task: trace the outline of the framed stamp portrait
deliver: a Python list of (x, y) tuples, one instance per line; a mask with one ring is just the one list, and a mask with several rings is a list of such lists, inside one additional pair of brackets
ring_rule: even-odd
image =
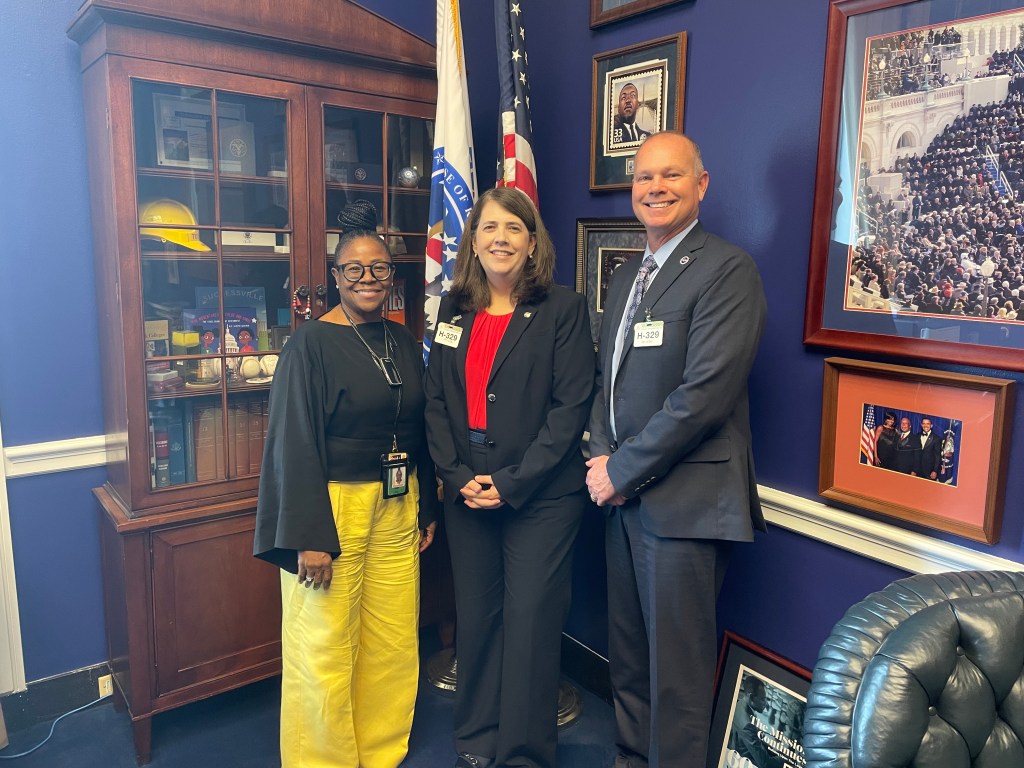
[(657, 131), (682, 128), (685, 69), (686, 32), (595, 56), (593, 64), (593, 96), (591, 146), (591, 190), (626, 189), (630, 187), (635, 153), (646, 138)]
[(1020, 86), (1014, 63), (1020, 59), (1024, 11), (1015, 0), (993, 0), (984, 4), (952, 3), (941, 0), (831, 0), (804, 332), (804, 343), (1024, 371), (1024, 224), (1017, 201), (1024, 192), (1024, 169), (1017, 147)]
[(801, 766), (805, 763), (801, 745), (803, 722), (811, 677), (810, 671), (746, 639), (726, 630), (719, 657), (707, 763), (707, 768), (772, 768), (779, 765)]
[(819, 492), (824, 497), (906, 521), (990, 544), (999, 540), (1015, 389), (1014, 380), (953, 373), (839, 358), (827, 358), (824, 371)]
[(683, 0), (590, 0), (590, 27), (594, 28), (651, 10), (680, 2)]
[(576, 291), (585, 294), (589, 308), (593, 340), (597, 344), (609, 280), (613, 271), (627, 261), (638, 256), (642, 258), (646, 244), (646, 236), (643, 226), (634, 218), (616, 218), (600, 219), (582, 218), (577, 220)]

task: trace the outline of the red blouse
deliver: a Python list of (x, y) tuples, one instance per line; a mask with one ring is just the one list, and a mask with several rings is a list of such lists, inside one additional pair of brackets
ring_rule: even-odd
[(501, 315), (491, 315), (483, 309), (476, 313), (467, 351), (466, 368), (466, 387), (469, 424), (470, 429), (485, 430), (487, 425), (487, 409), (486, 388), (499, 345), (512, 317), (512, 313)]

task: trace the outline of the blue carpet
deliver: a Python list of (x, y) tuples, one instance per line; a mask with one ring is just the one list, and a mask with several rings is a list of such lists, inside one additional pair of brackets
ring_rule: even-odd
[[(279, 702), (279, 678), (274, 678), (154, 717), (152, 768), (278, 768)], [(108, 700), (58, 722), (53, 738), (30, 756), (0, 763), (19, 768), (135, 768), (131, 729), (126, 713), (117, 713)], [(583, 704), (582, 717), (559, 732), (559, 768), (600, 768), (611, 765), (615, 754), (613, 712), (605, 702), (581, 689)], [(420, 687), (409, 753), (401, 768), (450, 768), (456, 760), (452, 742), (452, 697), (423, 682)], [(23, 752), (40, 742), (49, 731), (49, 722), (10, 735), (11, 743), (0, 756)]]

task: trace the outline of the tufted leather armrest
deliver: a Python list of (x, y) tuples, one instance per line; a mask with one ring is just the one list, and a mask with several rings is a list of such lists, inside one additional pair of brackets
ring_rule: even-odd
[(822, 647), (812, 678), (804, 726), (804, 749), (807, 765), (813, 768), (862, 768), (888, 766), (1024, 766), (1024, 572), (964, 572), (935, 575), (922, 575), (899, 580), (850, 608)]

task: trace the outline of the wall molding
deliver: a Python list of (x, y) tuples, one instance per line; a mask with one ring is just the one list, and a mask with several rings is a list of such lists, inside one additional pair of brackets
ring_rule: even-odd
[(3, 452), (5, 473), (8, 479), (50, 473), (75, 470), (106, 465), (112, 457), (107, 448), (108, 443), (106, 435), (93, 436), (8, 447)]
[(770, 523), (810, 538), (913, 573), (935, 573), (966, 570), (1024, 570), (1024, 564), (947, 542), (853, 513), (840, 510), (812, 500), (759, 485), (759, 492), (766, 519)]
[[(759, 491), (766, 519), (775, 526), (912, 573), (934, 573), (963, 570), (1024, 570), (1024, 564), (947, 542), (893, 525), (841, 510), (816, 501), (761, 485)], [(7, 479), (101, 466), (124, 454), (124, 441), (115, 440), (113, 436), (98, 435), (86, 437), (9, 447), (3, 450), (4, 462), (3, 469)]]

